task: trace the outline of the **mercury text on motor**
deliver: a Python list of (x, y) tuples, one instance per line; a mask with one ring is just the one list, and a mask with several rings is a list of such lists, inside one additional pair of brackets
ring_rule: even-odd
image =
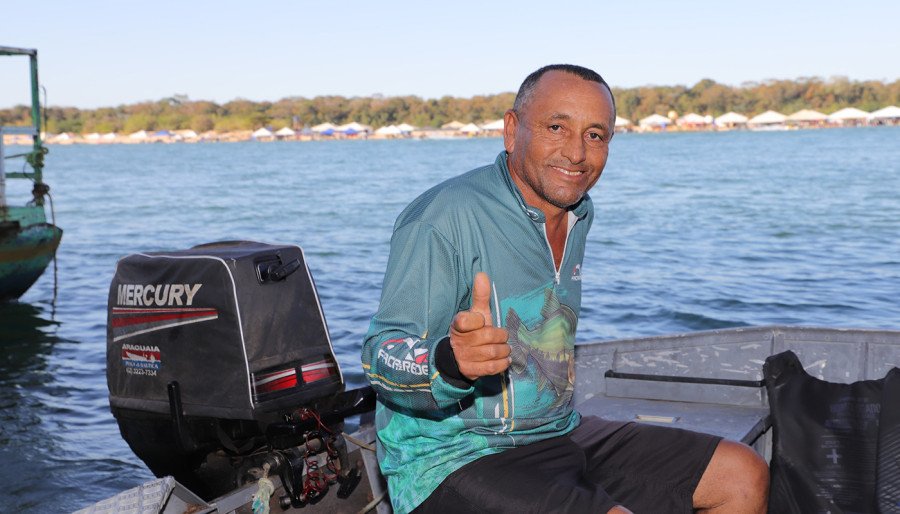
[(156, 306), (191, 305), (194, 297), (203, 284), (119, 284), (117, 290), (117, 304), (127, 306)]

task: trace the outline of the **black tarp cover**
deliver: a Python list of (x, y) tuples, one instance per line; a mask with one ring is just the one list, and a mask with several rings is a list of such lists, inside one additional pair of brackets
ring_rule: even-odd
[[(168, 383), (175, 380), (179, 384), (185, 415), (237, 419), (255, 419), (259, 413), (300, 404), (342, 389), (343, 383), (313, 281), (300, 248), (243, 241), (202, 245), (188, 250), (128, 255), (119, 261), (109, 292), (107, 335), (107, 374), (111, 407), (162, 413), (169, 413)], [(296, 270), (281, 281), (260, 281), (268, 265), (298, 264)]]
[(808, 375), (797, 356), (788, 351), (768, 358), (763, 366), (774, 431), (769, 512), (776, 514), (789, 513), (900, 513), (900, 369), (894, 367), (883, 379), (859, 381), (849, 384), (827, 382)]

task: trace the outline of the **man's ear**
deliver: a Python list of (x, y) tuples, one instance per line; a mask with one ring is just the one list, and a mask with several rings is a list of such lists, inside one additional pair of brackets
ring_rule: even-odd
[(503, 131), (504, 137), (504, 145), (507, 153), (512, 153), (515, 145), (515, 138), (519, 122), (517, 114), (514, 110), (510, 109), (505, 112), (504, 117), (504, 127)]

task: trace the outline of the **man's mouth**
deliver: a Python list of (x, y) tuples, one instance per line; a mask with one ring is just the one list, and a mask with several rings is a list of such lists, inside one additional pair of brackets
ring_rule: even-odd
[(584, 171), (575, 170), (571, 170), (561, 167), (555, 166), (551, 166), (551, 167), (560, 172), (568, 176), (578, 176), (583, 175)]

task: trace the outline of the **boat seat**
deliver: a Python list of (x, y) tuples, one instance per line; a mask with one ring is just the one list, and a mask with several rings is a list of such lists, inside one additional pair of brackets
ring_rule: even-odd
[(632, 421), (678, 428), (711, 434), (752, 445), (770, 426), (769, 411), (766, 407), (738, 406), (708, 403), (672, 401), (600, 396), (595, 396), (575, 406), (582, 415), (592, 415), (610, 420), (621, 421)]

